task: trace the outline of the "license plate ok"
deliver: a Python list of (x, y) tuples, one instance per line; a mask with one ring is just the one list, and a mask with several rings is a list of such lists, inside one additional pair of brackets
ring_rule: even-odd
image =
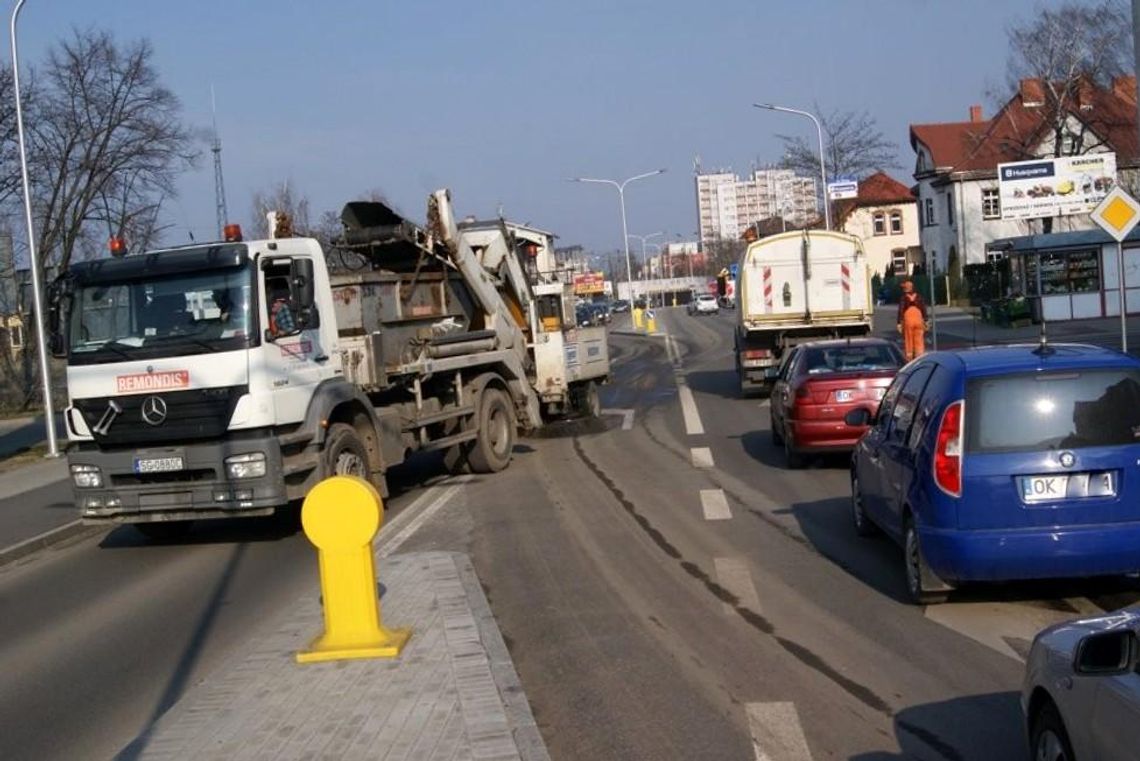
[(1022, 497), (1025, 502), (1036, 502), (1062, 499), (1066, 497), (1069, 477), (1068, 475), (1058, 475), (1056, 476), (1044, 476), (1026, 477), (1021, 479)]

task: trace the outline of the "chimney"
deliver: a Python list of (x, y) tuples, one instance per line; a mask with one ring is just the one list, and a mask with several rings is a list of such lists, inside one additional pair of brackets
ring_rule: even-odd
[(1112, 91), (1115, 96), (1130, 103), (1135, 104), (1137, 99), (1137, 83), (1135, 75), (1123, 75), (1112, 78)]
[(1019, 94), (1024, 107), (1038, 107), (1044, 105), (1044, 90), (1041, 80), (1030, 78), (1020, 80)]
[(981, 105), (971, 105), (969, 109), (969, 121), (972, 123), (979, 123), (983, 121), (983, 110)]

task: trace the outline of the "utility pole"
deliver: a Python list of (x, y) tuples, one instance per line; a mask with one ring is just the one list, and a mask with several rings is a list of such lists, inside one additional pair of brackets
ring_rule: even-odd
[(227, 211), (221, 158), (222, 148), (220, 137), (217, 125), (216, 110), (216, 100), (213, 86), (211, 83), (211, 97), (213, 117), (213, 140), (212, 151), (214, 158), (216, 208), (218, 240), (224, 239), (224, 229), (229, 220)]

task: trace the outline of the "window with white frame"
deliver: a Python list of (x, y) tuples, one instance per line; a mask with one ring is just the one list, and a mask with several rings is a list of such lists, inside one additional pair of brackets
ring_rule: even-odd
[(894, 210), (889, 213), (889, 227), (891, 235), (898, 235), (903, 233), (902, 211)]
[(934, 202), (932, 198), (925, 198), (925, 224), (928, 226), (932, 226), (936, 224), (935, 215)]
[(881, 212), (875, 212), (872, 216), (873, 235), (878, 236), (886, 235), (886, 218), (885, 213), (880, 211)]
[(987, 188), (982, 190), (982, 213), (983, 219), (1000, 219), (1001, 215), (1001, 211), (999, 191), (997, 188)]
[(893, 271), (897, 276), (907, 275), (907, 249), (894, 249), (892, 252), (892, 265)]

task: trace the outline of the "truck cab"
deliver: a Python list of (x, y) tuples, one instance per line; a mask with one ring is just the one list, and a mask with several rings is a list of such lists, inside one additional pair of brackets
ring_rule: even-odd
[(317, 388), (341, 375), (337, 332), (323, 251), (312, 238), (248, 241), (237, 240), (74, 264), (54, 288), (53, 350), (67, 357), (69, 463), (82, 518), (130, 521), (267, 514), (290, 497), (280, 434), (301, 427)]

